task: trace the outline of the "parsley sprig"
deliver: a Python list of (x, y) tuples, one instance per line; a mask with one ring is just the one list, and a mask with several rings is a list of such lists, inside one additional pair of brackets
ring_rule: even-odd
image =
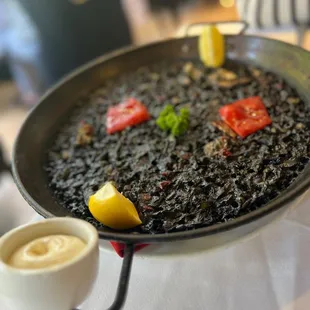
[(189, 126), (189, 109), (185, 108), (181, 108), (178, 115), (177, 115), (173, 106), (169, 104), (164, 107), (156, 121), (156, 124), (164, 131), (170, 131), (173, 136), (178, 136), (184, 134), (187, 130)]

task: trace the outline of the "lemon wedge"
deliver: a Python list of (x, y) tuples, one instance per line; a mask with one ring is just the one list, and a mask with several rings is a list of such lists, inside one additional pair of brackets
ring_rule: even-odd
[(119, 192), (113, 185), (111, 182), (108, 182), (93, 195), (89, 198), (89, 209), (94, 218), (105, 225), (111, 228), (120, 230), (132, 228), (142, 224), (137, 211), (133, 203)]
[(222, 66), (225, 60), (225, 44), (223, 35), (219, 31), (214, 25), (209, 25), (204, 27), (201, 34), (199, 38), (199, 44), (198, 48), (201, 61), (208, 67), (217, 68)]

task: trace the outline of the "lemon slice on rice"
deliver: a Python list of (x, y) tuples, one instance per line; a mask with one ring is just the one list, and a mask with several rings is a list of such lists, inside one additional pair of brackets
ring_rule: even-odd
[(111, 182), (108, 182), (93, 195), (89, 198), (89, 209), (94, 218), (105, 225), (111, 228), (120, 230), (132, 228), (142, 224), (137, 211), (133, 203), (128, 199), (121, 194), (114, 186)]

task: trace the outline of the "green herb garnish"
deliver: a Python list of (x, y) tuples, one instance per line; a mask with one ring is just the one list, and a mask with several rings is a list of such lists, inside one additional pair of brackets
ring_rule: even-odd
[(172, 105), (166, 105), (160, 114), (156, 121), (157, 125), (163, 130), (166, 131), (170, 131), (173, 136), (177, 136), (181, 135), (186, 132), (189, 126), (189, 109), (185, 108), (180, 109), (179, 115), (177, 115)]

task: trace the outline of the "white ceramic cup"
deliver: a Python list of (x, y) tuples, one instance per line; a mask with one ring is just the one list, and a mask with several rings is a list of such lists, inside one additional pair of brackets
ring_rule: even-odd
[[(53, 218), (16, 228), (0, 238), (0, 295), (6, 306), (6, 310), (70, 310), (82, 303), (86, 298), (90, 292), (95, 281), (97, 275), (99, 259), (98, 234), (96, 229), (90, 224), (82, 220), (71, 218)], [(72, 235), (81, 238), (86, 244), (86, 249), (79, 255), (66, 263), (42, 269), (29, 270), (13, 268), (9, 266), (5, 263), (15, 249), (37, 238), (54, 234), (61, 234)]]

